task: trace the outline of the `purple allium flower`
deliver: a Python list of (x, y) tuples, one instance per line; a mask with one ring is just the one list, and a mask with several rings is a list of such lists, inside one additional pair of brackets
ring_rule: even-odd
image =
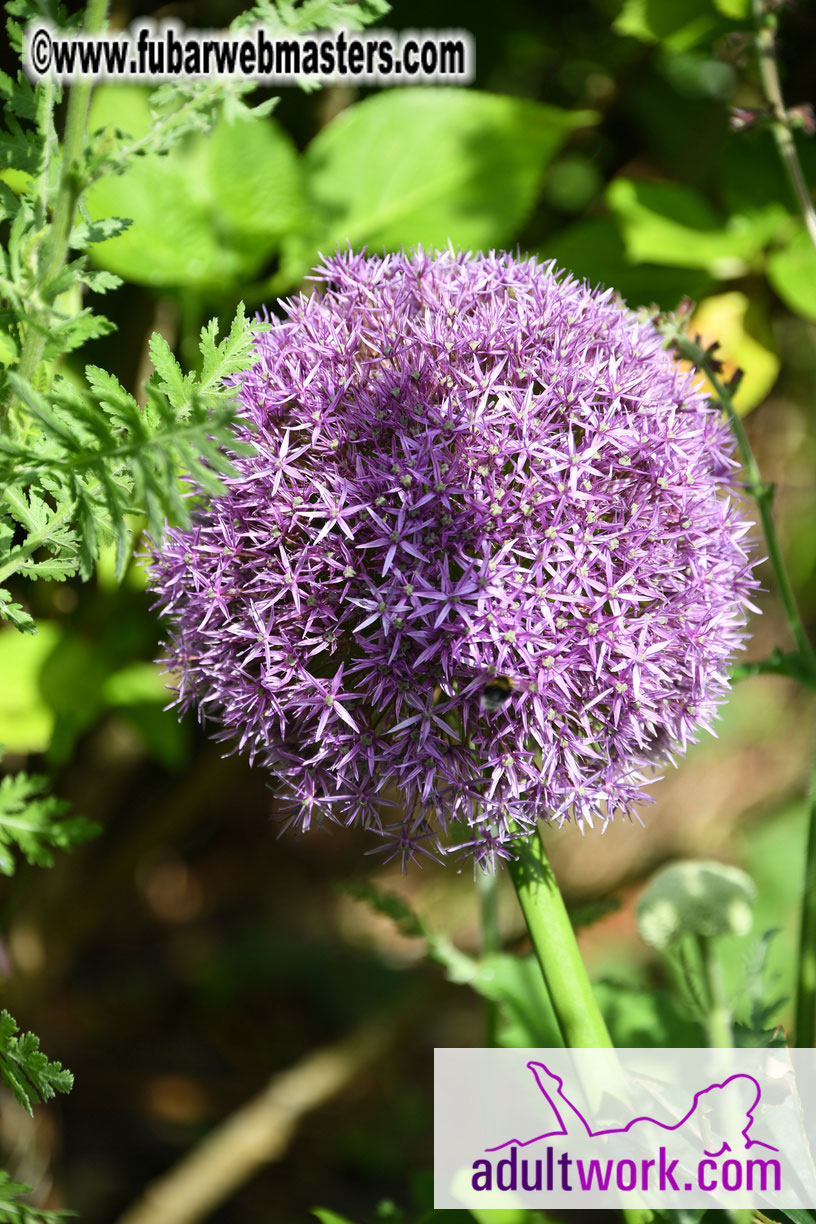
[(616, 300), (529, 258), (419, 252), (381, 257), (339, 253), (315, 271), (324, 288), (282, 303), (286, 316), (257, 337), (258, 362), (242, 378), (240, 398), (250, 424), (237, 432), (255, 451), (235, 457), (238, 475), (187, 531), (171, 530), (151, 568), (159, 605), (171, 624), (169, 659), (177, 674), (178, 701), (278, 776), (298, 830), (326, 819), (378, 833), (390, 857), (459, 850), (489, 868), (541, 819), (590, 825), (633, 813), (655, 768), (709, 725), (728, 686), (727, 660), (742, 643), (752, 579), (744, 539), (749, 528), (728, 491), (735, 463), (729, 427), (688, 373), (664, 349), (659, 332)]

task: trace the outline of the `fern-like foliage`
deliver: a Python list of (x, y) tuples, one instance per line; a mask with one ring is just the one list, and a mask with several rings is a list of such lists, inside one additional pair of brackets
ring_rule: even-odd
[[(83, 295), (114, 290), (121, 283), (115, 275), (90, 268), (90, 248), (122, 232), (129, 222), (118, 217), (92, 222), (83, 205), (83, 192), (102, 175), (123, 173), (139, 156), (166, 152), (190, 133), (210, 129), (221, 113), (263, 115), (275, 100), (250, 109), (245, 100), (255, 84), (238, 80), (181, 81), (152, 91), (150, 131), (136, 140), (116, 129), (86, 134), (80, 92), (69, 92), (63, 143), (59, 139), (54, 115), (62, 113), (63, 88), (51, 82), (31, 84), (20, 69), (15, 75), (0, 74), (0, 584), (0, 618), (23, 632), (37, 632), (25, 603), (23, 580), (88, 579), (103, 547), (115, 541), (118, 573), (124, 573), (136, 528), (144, 522), (157, 541), (166, 523), (187, 522), (194, 488), (217, 494), (229, 466), (223, 455), (234, 412), (234, 379), (253, 362), (253, 332), (242, 308), (222, 339), (215, 321), (202, 330), (200, 372), (185, 374), (160, 336), (150, 342), (155, 373), (148, 382), (143, 406), (106, 370), (86, 365), (84, 385), (61, 375), (57, 362), (113, 328), (111, 322), (88, 307)], [(91, 822), (67, 814), (67, 804), (47, 794), (45, 779), (17, 773), (0, 781), (0, 873), (12, 875), (21, 855), (30, 864), (49, 866), (55, 849), (69, 849), (96, 832)], [(20, 1032), (11, 1015), (0, 1013), (0, 1075), (26, 1110), (71, 1087), (71, 1074), (45, 1057), (34, 1034)], [(385, 0), (262, 0), (234, 23), (234, 28), (265, 22), (275, 34), (301, 33), (321, 27), (360, 28), (385, 12)], [(54, 30), (77, 29), (83, 15), (68, 17), (58, 0), (11, 0), (6, 4), (8, 45), (19, 55), (25, 26), (45, 19)], [(0, 1170), (0, 1224), (51, 1224), (65, 1215), (31, 1209), (21, 1198), (29, 1191)]]
[[(225, 382), (251, 365), (253, 336), (243, 310), (239, 310), (228, 334), (219, 341), (216, 320), (201, 332), (201, 373), (184, 375), (163, 338), (154, 335), (150, 348), (157, 371), (147, 385), (147, 404), (142, 408), (114, 377), (98, 367), (85, 368), (89, 391), (84, 393), (60, 378), (48, 397), (12, 374), (26, 428), (0, 436), (0, 586), (16, 573), (30, 579), (62, 580), (77, 574), (87, 579), (103, 544), (116, 540), (119, 573), (128, 560), (131, 536), (131, 515), (144, 513), (153, 538), (160, 539), (165, 521), (186, 523), (190, 506), (178, 478), (180, 470), (192, 477), (200, 488), (215, 494), (222, 488), (219, 476), (231, 470), (221, 448), (228, 437), (235, 393)], [(29, 628), (25, 613), (7, 594), (4, 602), (0, 594), (0, 615), (16, 622), (19, 628)]]
[(31, 1193), (31, 1186), (12, 1181), (7, 1172), (0, 1170), (0, 1224), (59, 1224), (72, 1218), (72, 1212), (50, 1211), (35, 1208), (22, 1201), (21, 1197)]
[(16, 1021), (4, 1009), (0, 1014), (0, 1075), (12, 1092), (20, 1105), (32, 1114), (34, 1104), (43, 1103), (54, 1097), (57, 1092), (68, 1092), (73, 1084), (73, 1075), (58, 1062), (49, 1060), (39, 1047), (39, 1038), (29, 1032), (20, 1032)]
[(0, 780), (0, 872), (8, 876), (13, 875), (16, 867), (15, 849), (32, 865), (47, 867), (53, 863), (53, 849), (70, 849), (97, 835), (99, 826), (81, 816), (65, 816), (71, 804), (47, 793), (48, 782), (46, 778), (19, 773)]

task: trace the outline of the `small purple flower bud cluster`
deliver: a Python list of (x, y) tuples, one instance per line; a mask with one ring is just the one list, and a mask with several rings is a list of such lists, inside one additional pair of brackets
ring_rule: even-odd
[[(609, 292), (594, 291), (534, 259), (421, 251), (378, 258), (347, 252), (328, 259), (315, 273), (323, 289), (282, 303), (285, 317), (257, 336), (258, 361), (241, 380), (240, 396), (247, 422), (237, 432), (253, 449), (234, 458), (238, 474), (187, 530), (171, 530), (152, 565), (151, 580), (172, 630), (168, 655), (177, 676), (177, 699), (279, 777), (298, 830), (323, 821), (360, 825), (379, 835), (389, 856), (460, 852), (489, 869), (541, 820), (607, 823), (617, 812), (631, 816), (656, 765), (683, 749), (711, 719), (728, 686), (728, 659), (742, 643), (752, 579), (744, 542), (748, 525), (727, 491), (735, 465), (729, 428), (689, 374), (667, 353), (653, 324), (639, 319)], [(486, 687), (505, 699), (484, 701)]]

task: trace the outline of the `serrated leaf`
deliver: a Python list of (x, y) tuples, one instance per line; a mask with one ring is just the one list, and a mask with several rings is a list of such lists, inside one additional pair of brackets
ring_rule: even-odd
[(94, 837), (99, 830), (97, 825), (80, 816), (67, 818), (65, 814), (71, 804), (47, 793), (47, 778), (20, 773), (4, 777), (0, 782), (0, 873), (13, 876), (16, 866), (13, 850), (19, 851), (29, 864), (44, 867), (52, 866), (54, 849), (68, 850)]
[(101, 270), (85, 270), (82, 275), (82, 280), (87, 287), (92, 291), (100, 294), (117, 288), (123, 283), (120, 277), (110, 272)]
[(174, 403), (178, 403), (188, 398), (194, 381), (192, 372), (185, 376), (164, 337), (155, 332), (149, 340), (149, 352), (156, 372), (158, 389)]
[(39, 1048), (39, 1039), (30, 1032), (19, 1032), (18, 1025), (8, 1012), (4, 1010), (0, 1013), (0, 1075), (12, 1091), (19, 1104), (32, 1114), (34, 1104), (45, 1102), (54, 1097), (57, 1092), (69, 1092), (73, 1083), (73, 1075), (58, 1062), (49, 1060)]
[(32, 1188), (24, 1183), (14, 1182), (6, 1171), (0, 1169), (0, 1223), (5, 1224), (62, 1224), (71, 1218), (72, 1212), (52, 1211), (32, 1207), (28, 1202), (22, 1201), (22, 1196), (30, 1195)]
[(70, 244), (74, 249), (85, 250), (95, 244), (111, 240), (125, 233), (132, 224), (132, 219), (123, 217), (107, 216), (90, 222), (79, 224), (71, 233)]
[(11, 595), (7, 590), (0, 588), (0, 619), (6, 620), (22, 633), (37, 634), (37, 625), (33, 618), (20, 604), (13, 601)]
[(49, 397), (39, 393), (12, 373), (8, 377), (31, 419), (17, 437), (0, 437), (0, 506), (27, 531), (26, 538), (0, 556), (0, 584), (16, 571), (32, 577), (60, 578), (77, 572), (87, 577), (102, 547), (115, 539), (121, 571), (129, 554), (129, 514), (145, 512), (153, 540), (159, 540), (165, 523), (187, 523), (191, 504), (178, 477), (186, 471), (201, 489), (215, 496), (223, 490), (221, 477), (233, 471), (224, 445), (233, 438), (230, 425), (235, 413), (235, 390), (226, 383), (255, 361), (254, 334), (265, 325), (249, 325), (241, 305), (226, 336), (219, 338), (215, 319), (201, 331), (201, 374), (184, 376), (160, 338), (152, 343), (160, 368), (147, 385), (147, 404), (142, 408), (110, 373), (92, 365), (87, 368), (88, 393), (58, 377)]

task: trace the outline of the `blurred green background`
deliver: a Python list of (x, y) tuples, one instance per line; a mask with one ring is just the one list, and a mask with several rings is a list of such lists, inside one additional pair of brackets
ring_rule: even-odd
[[(428, 1196), (432, 1046), (482, 1044), (483, 1001), (456, 981), (468, 976), (453, 953), (426, 961), (422, 945), (334, 885), (364, 879), (405, 896), (427, 922), (472, 956), (480, 949), (477, 893), (469, 874), (426, 866), (403, 877), (364, 853), (372, 848), (355, 831), (276, 837), (268, 780), (237, 758), (224, 759), (190, 719), (179, 725), (154, 660), (160, 649), (137, 560), (120, 588), (101, 564), (93, 583), (39, 585), (25, 592), (41, 628), (36, 638), (0, 630), (1, 738), (10, 768), (48, 768), (58, 793), (103, 826), (98, 840), (59, 861), (56, 869), (23, 869), (4, 892), (0, 972), (11, 1011), (77, 1074), (77, 1087), (27, 1129), (0, 1095), (0, 1142), (18, 1179), (43, 1186), (43, 1202), (71, 1206), (87, 1224), (111, 1224), (149, 1183), (270, 1078), (372, 1014), (395, 1029), (388, 1054), (302, 1123), (285, 1152), (208, 1217), (219, 1224), (300, 1223), (324, 1203), (352, 1219), (370, 1219), (382, 1198), (406, 1207)], [(731, 132), (729, 106), (760, 104), (750, 49), (732, 36), (747, 25), (743, 0), (505, 0), (499, 7), (464, 0), (395, 0), (386, 28), (470, 29), (477, 49), (473, 88), (284, 90), (274, 114), (256, 124), (226, 118), (162, 158), (146, 158), (124, 177), (104, 179), (89, 196), (91, 215), (133, 217), (128, 233), (97, 248), (98, 261), (127, 282), (103, 303), (119, 330), (75, 355), (77, 377), (88, 360), (112, 370), (129, 389), (148, 375), (147, 338), (159, 329), (184, 360), (192, 360), (203, 320), (217, 314), (228, 323), (240, 299), (254, 310), (299, 287), (318, 253), (348, 241), (374, 250), (418, 243), (514, 248), (552, 258), (593, 283), (612, 285), (631, 303), (673, 308), (685, 294), (697, 301), (696, 327), (707, 340), (720, 339), (728, 368), (743, 367), (739, 402), (766, 481), (775, 481), (777, 521), (807, 624), (816, 621), (816, 252), (808, 244), (768, 131)], [(776, 676), (741, 681), (718, 727), (655, 791), (642, 825), (619, 824), (601, 835), (565, 828), (551, 836), (553, 861), (568, 900), (587, 922), (580, 939), (619, 1044), (697, 1044), (700, 1032), (666, 993), (666, 972), (637, 936), (633, 908), (651, 872), (674, 857), (720, 858), (744, 866), (760, 890), (753, 936), (732, 940), (727, 950), (733, 989), (748, 981), (767, 998), (790, 994), (814, 700)], [(804, 4), (782, 14), (780, 57), (786, 98), (791, 105), (808, 100), (816, 54), (816, 9)], [(144, 93), (114, 86), (100, 88), (92, 105), (92, 128), (114, 123), (138, 137), (148, 124)], [(226, 3), (115, 6), (112, 24), (170, 14), (189, 25), (223, 29), (238, 10)], [(496, 972), (521, 978), (528, 963), (523, 924), (506, 880), (500, 881), (500, 925), (508, 955)], [(789, 645), (779, 601), (766, 589), (749, 658)], [(547, 1037), (547, 1009), (504, 1011), (503, 1039), (525, 1045)], [(804, 171), (816, 185), (816, 149), (800, 140)], [(738, 1004), (749, 1040), (752, 985)]]

